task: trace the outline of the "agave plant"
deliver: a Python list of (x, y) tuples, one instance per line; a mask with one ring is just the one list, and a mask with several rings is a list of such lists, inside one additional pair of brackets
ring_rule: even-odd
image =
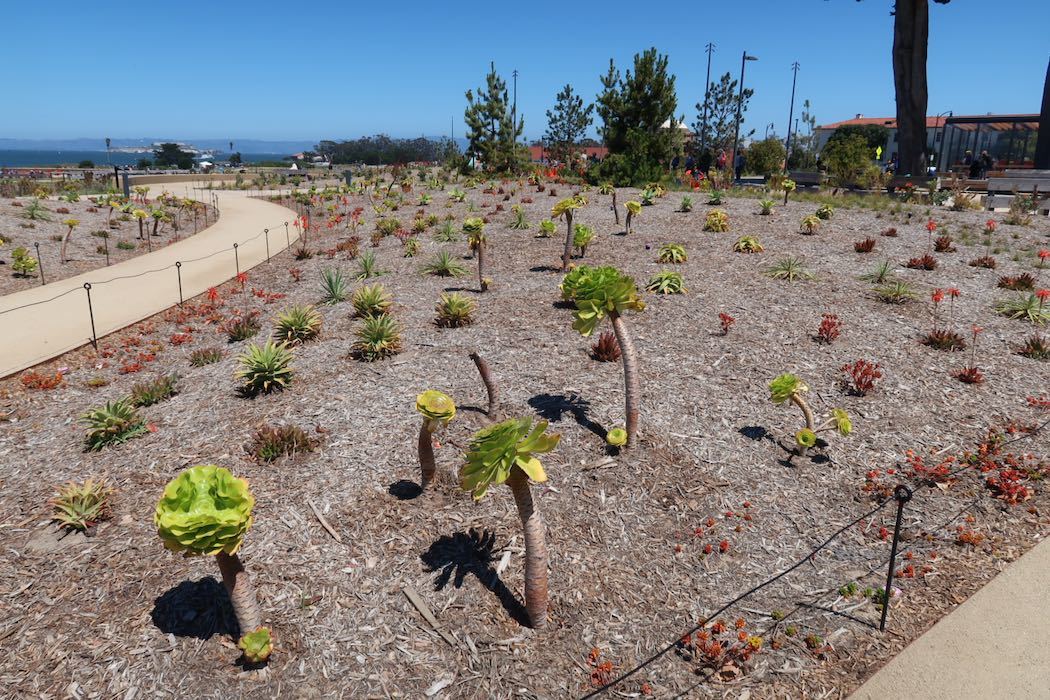
[(545, 482), (547, 477), (542, 465), (535, 455), (553, 451), (560, 439), (559, 434), (546, 435), (547, 421), (540, 421), (534, 427), (529, 417), (504, 421), (478, 431), (471, 440), (460, 474), (461, 489), (470, 492), (475, 500), (481, 500), (490, 486), (506, 483), (511, 489), (523, 527), (525, 547), (525, 606), (533, 628), (544, 628), (547, 622), (548, 591), (547, 572), (548, 565), (544, 523), (532, 497), (529, 480), (539, 483)]
[(355, 310), (356, 315), (362, 318), (379, 315), (387, 313), (392, 304), (391, 298), (381, 283), (365, 285), (355, 290), (351, 298), (351, 303)]
[(1009, 318), (1025, 320), (1035, 324), (1042, 324), (1050, 321), (1050, 290), (1041, 289), (1033, 294), (1018, 294), (1013, 297), (997, 301), (995, 305), (996, 312)]
[(685, 195), (682, 199), (680, 206), (680, 212), (687, 213), (692, 211), (694, 204), (693, 199), (690, 195)]
[(837, 430), (842, 436), (848, 436), (852, 430), (852, 424), (847, 412), (838, 408), (832, 408), (830, 415), (818, 426), (814, 413), (804, 398), (809, 388), (799, 377), (789, 373), (777, 376), (769, 385), (770, 399), (776, 406), (790, 400), (803, 412), (806, 427), (796, 433), (795, 439), (797, 447), (796, 451), (799, 456), (804, 456), (807, 450), (815, 445), (818, 433), (830, 430)]
[(472, 217), (465, 220), (463, 224), (463, 230), (467, 235), (470, 248), (476, 253), (478, 264), (478, 272), (479, 288), (481, 292), (487, 291), (489, 284), (489, 280), (484, 275), (484, 270), (485, 254), (487, 247), (487, 237), (484, 231), (484, 221), (480, 218)]
[(340, 269), (327, 268), (321, 272), (322, 290), (323, 295), (321, 304), (330, 305), (344, 301), (348, 298), (348, 294), (349, 282)]
[(461, 264), (457, 262), (452, 254), (447, 251), (443, 250), (437, 253), (431, 260), (422, 266), (421, 271), (428, 274), (440, 277), (459, 277), (465, 275), (467, 271)]
[(774, 279), (790, 281), (803, 280), (809, 280), (814, 278), (813, 273), (807, 270), (804, 266), (803, 259), (796, 257), (788, 257), (779, 261), (766, 270), (766, 275)]
[(376, 255), (373, 251), (369, 251), (360, 256), (358, 263), (359, 267), (356, 279), (359, 281), (384, 275), (385, 271), (379, 269)]
[(619, 214), (617, 206), (617, 192), (612, 183), (604, 182), (598, 186), (598, 193), (602, 195), (611, 195), (611, 208), (614, 213), (615, 224), (618, 225), (620, 224)]
[(660, 246), (658, 250), (658, 262), (666, 264), (680, 264), (686, 262), (687, 258), (687, 253), (682, 245), (675, 243), (668, 243)]
[(455, 416), (456, 408), (454, 401), (444, 393), (434, 390), (427, 390), (417, 396), (415, 408), (424, 417), (418, 438), (418, 453), (421, 470), (421, 486), (424, 490), (433, 480), (436, 471), (433, 447), (433, 435), (435, 431), (446, 426)]
[(69, 483), (60, 488), (57, 494), (50, 502), (54, 509), (52, 519), (59, 527), (71, 531), (86, 531), (112, 515), (110, 499), (115, 491), (105, 482), (90, 479), (82, 483)]
[(626, 429), (628, 434), (628, 447), (635, 442), (639, 412), (637, 403), (640, 396), (640, 386), (637, 368), (637, 355), (631, 338), (623, 321), (622, 314), (627, 311), (641, 312), (645, 307), (633, 279), (613, 267), (587, 268), (572, 279), (567, 274), (562, 284), (563, 295), (569, 293), (576, 304), (573, 328), (585, 337), (589, 337), (604, 318), (608, 316), (621, 350), (625, 384)]
[(107, 446), (120, 444), (148, 432), (147, 426), (128, 399), (121, 399), (113, 402), (107, 402), (104, 406), (86, 411), (80, 418), (80, 422), (88, 427), (85, 437), (86, 450), (98, 451)]
[(897, 280), (876, 286), (874, 290), (877, 298), (881, 301), (892, 304), (903, 304), (916, 299), (918, 295), (912, 286), (906, 282)]
[(646, 290), (652, 292), (665, 295), (672, 294), (681, 294), (687, 291), (684, 285), (684, 281), (681, 274), (673, 271), (663, 270), (652, 276), (646, 286)]
[(757, 237), (744, 235), (740, 237), (734, 244), (733, 251), (740, 253), (760, 253), (764, 251), (764, 248)]
[(254, 499), (245, 480), (234, 477), (227, 469), (214, 465), (199, 465), (184, 470), (166, 485), (155, 511), (154, 521), (161, 541), (170, 551), (192, 555), (215, 556), (224, 583), (234, 608), (241, 634), (241, 647), (250, 662), (264, 661), (271, 649), (269, 630), (264, 627), (252, 583), (237, 554), (251, 525)]
[(291, 366), (293, 356), (286, 344), (268, 341), (262, 346), (253, 343), (237, 358), (240, 368), (234, 376), (242, 381), (241, 392), (249, 396), (283, 390), (291, 383), (293, 372)]
[(709, 198), (707, 204), (711, 206), (717, 206), (723, 204), (724, 198), (724, 192), (718, 189), (712, 189), (709, 194)]
[(632, 231), (632, 223), (634, 217), (640, 214), (642, 206), (640, 202), (631, 200), (624, 203), (626, 211), (625, 224), (625, 233), (629, 235)]
[(513, 219), (509, 225), (509, 228), (516, 230), (524, 230), (529, 229), (531, 225), (526, 218), (524, 208), (520, 205), (513, 205), (512, 208)]
[(301, 344), (313, 339), (319, 334), (322, 324), (322, 317), (312, 305), (295, 305), (279, 313), (275, 322), (274, 331), (274, 336), (276, 340), (292, 345)]
[(772, 214), (775, 204), (774, 200), (759, 200), (760, 210), (760, 215), (767, 216)]
[(435, 308), (436, 314), (436, 324), (440, 327), (455, 328), (470, 325), (473, 321), (473, 314), (477, 308), (477, 303), (458, 292), (442, 293)]
[(729, 230), (728, 216), (723, 210), (716, 209), (711, 211), (707, 214), (703, 228), (704, 231), (713, 232), (725, 232)]
[(458, 241), (458, 235), (451, 220), (446, 220), (438, 229), (434, 235), (434, 240), (443, 243), (449, 243)]
[(574, 233), (573, 222), (574, 212), (584, 206), (588, 201), (581, 195), (575, 195), (575, 196), (561, 200), (551, 209), (551, 218), (554, 219), (564, 217), (566, 222), (566, 235), (562, 260), (562, 266), (561, 271), (565, 273), (568, 269), (572, 250)]
[(585, 257), (587, 247), (591, 244), (595, 236), (594, 232), (592, 228), (581, 224), (574, 224), (573, 246), (580, 251), (580, 258)]
[(359, 359), (370, 362), (380, 360), (398, 353), (401, 349), (401, 343), (400, 326), (394, 318), (387, 313), (374, 316), (369, 316), (365, 318), (362, 325), (355, 333), (358, 339), (353, 345), (353, 349)]

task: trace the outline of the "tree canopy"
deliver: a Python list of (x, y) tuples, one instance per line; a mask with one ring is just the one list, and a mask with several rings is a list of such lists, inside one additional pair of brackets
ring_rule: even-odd
[(512, 173), (520, 170), (527, 161), (526, 149), (519, 141), (524, 128), (524, 119), (519, 119), (515, 125), (511, 112), (506, 84), (496, 71), (493, 62), (486, 77), (486, 86), (475, 91), (466, 91), (467, 106), (465, 113), (469, 142), (467, 153), (479, 160), (487, 171)]
[(453, 142), (447, 138), (433, 139), (422, 137), (410, 139), (392, 138), (384, 133), (351, 140), (338, 141), (323, 140), (314, 148), (317, 152), (326, 154), (330, 158), (332, 163), (342, 164), (361, 163), (369, 165), (385, 165), (415, 162), (435, 162), (444, 160), (450, 148), (455, 148)]
[(174, 143), (162, 143), (159, 148), (153, 151), (153, 162), (156, 167), (163, 168), (191, 169), (194, 164), (194, 159), (192, 154), (182, 149), (181, 145)]
[[(696, 148), (702, 143), (713, 152), (724, 150), (728, 151), (732, 148), (735, 132), (737, 106), (740, 102), (741, 128), (744, 123), (744, 117), (750, 99), (755, 92), (751, 89), (744, 89), (742, 95), (738, 95), (738, 81), (732, 78), (730, 73), (726, 71), (717, 82), (711, 82), (705, 100), (696, 104), (697, 120), (693, 126), (695, 136), (693, 141)], [(754, 134), (754, 130), (746, 131), (741, 130), (740, 136), (743, 141)], [(705, 130), (703, 119), (705, 103), (707, 107), (707, 121)]]
[(554, 110), (547, 110), (548, 128), (544, 136), (544, 145), (551, 158), (564, 162), (568, 161), (575, 147), (579, 144), (592, 120), (593, 105), (584, 105), (582, 98), (574, 93), (571, 85), (567, 84), (557, 95)]

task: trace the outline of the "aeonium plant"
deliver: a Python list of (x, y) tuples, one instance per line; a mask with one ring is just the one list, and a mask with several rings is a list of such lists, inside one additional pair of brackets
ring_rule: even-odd
[(237, 554), (245, 534), (251, 526), (254, 499), (245, 480), (234, 477), (227, 469), (213, 465), (199, 465), (184, 470), (167, 484), (156, 508), (154, 519), (158, 534), (167, 549), (186, 554), (215, 556), (224, 583), (234, 608), (241, 634), (241, 646), (249, 663), (260, 663), (266, 660), (273, 648), (269, 629), (262, 626), (260, 613), (252, 583)]
[(848, 436), (852, 430), (852, 424), (847, 412), (838, 408), (833, 408), (830, 414), (818, 426), (815, 414), (804, 397), (809, 388), (798, 376), (785, 372), (769, 383), (770, 399), (774, 404), (779, 405), (789, 400), (802, 410), (806, 426), (795, 434), (796, 453), (803, 457), (808, 449), (816, 445), (818, 433), (836, 429), (842, 436)]
[(439, 429), (447, 425), (455, 415), (456, 409), (454, 401), (447, 395), (442, 392), (434, 390), (427, 390), (417, 396), (415, 408), (424, 417), (418, 438), (418, 451), (421, 470), (421, 486), (424, 490), (433, 480), (436, 471), (433, 447), (433, 434)]

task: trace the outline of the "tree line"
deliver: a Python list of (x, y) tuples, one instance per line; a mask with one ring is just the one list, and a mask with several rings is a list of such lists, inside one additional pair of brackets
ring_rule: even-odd
[(449, 138), (392, 138), (384, 134), (343, 141), (323, 140), (315, 147), (316, 153), (327, 157), (330, 162), (337, 164), (350, 164), (361, 163), (369, 165), (379, 165), (400, 164), (414, 162), (442, 162), (458, 152), (456, 145)]

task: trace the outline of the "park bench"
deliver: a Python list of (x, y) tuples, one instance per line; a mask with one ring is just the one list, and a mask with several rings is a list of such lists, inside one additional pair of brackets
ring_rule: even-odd
[(993, 176), (988, 179), (988, 196), (985, 203), (986, 209), (991, 211), (1008, 208), (1016, 194), (1023, 194), (1034, 195), (1035, 201), (1035, 211), (1044, 214), (1050, 214), (1050, 170), (1008, 170), (1004, 171), (1002, 176)]
[(825, 173), (817, 171), (790, 171), (789, 176), (796, 184), (797, 187), (820, 187), (826, 179)]

